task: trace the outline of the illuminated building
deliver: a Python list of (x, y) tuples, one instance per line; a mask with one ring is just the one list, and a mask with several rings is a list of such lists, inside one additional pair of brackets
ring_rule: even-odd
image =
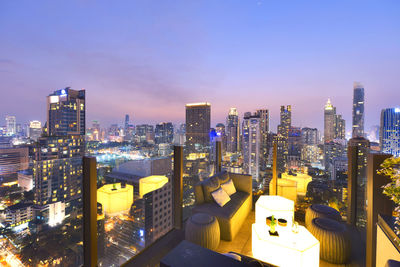
[(5, 223), (11, 226), (11, 227), (15, 227), (21, 225), (21, 224), (25, 224), (32, 220), (34, 215), (32, 204), (26, 203), (19, 203), (8, 207), (5, 211)]
[(40, 121), (30, 121), (29, 128), (29, 135), (30, 139), (34, 140), (36, 141), (42, 134), (42, 126)]
[(65, 203), (60, 201), (56, 202), (55, 202), (48, 205), (48, 225), (52, 227), (62, 223), (65, 218), (66, 212), (65, 207)]
[(345, 122), (341, 115), (336, 114), (336, 107), (334, 107), (331, 103), (329, 98), (324, 109), (324, 142), (326, 143), (331, 141), (335, 139), (345, 139)]
[(16, 148), (8, 147), (3, 147), (5, 148), (0, 148), (0, 176), (16, 174), (18, 170), (19, 171), (27, 169), (29, 164), (28, 148), (26, 147), (20, 147)]
[(331, 179), (335, 181), (346, 181), (347, 179), (348, 162), (348, 158), (346, 157), (338, 157), (333, 159), (331, 171)]
[(283, 106), (280, 107), (280, 125), (278, 125), (278, 134), (282, 135), (283, 137), (288, 138), (289, 132), (289, 128), (290, 130), (292, 120), (291, 113), (291, 107), (289, 104), (287, 107)]
[(153, 141), (154, 139), (154, 127), (153, 125), (143, 124), (141, 125), (137, 125), (136, 128), (136, 137), (138, 142), (146, 142)]
[(364, 137), (364, 88), (362, 84), (355, 82), (353, 88), (353, 99), (352, 120), (352, 137)]
[(285, 154), (285, 150), (287, 153), (287, 138), (279, 134), (273, 137), (273, 143), (277, 145), (277, 169), (279, 173), (281, 173), (285, 171), (286, 167), (286, 162), (287, 158)]
[(268, 162), (269, 153), (271, 148), (271, 143), (267, 141), (269, 141), (269, 122), (270, 118), (268, 109), (260, 109), (256, 111), (256, 113), (260, 119), (260, 168), (261, 170), (265, 170)]
[(319, 149), (317, 145), (310, 145), (304, 144), (301, 150), (301, 160), (304, 162), (309, 164), (317, 162), (319, 159)]
[(47, 97), (47, 134), (50, 136), (85, 135), (85, 90), (74, 90), (67, 87), (67, 88), (55, 91)]
[(301, 164), (300, 162), (301, 158), (301, 152), (303, 144), (302, 140), (303, 141), (301, 132), (301, 128), (292, 126), (289, 128), (288, 141), (288, 161), (287, 159), (289, 169), (294, 168), (299, 168)]
[(194, 103), (186, 105), (186, 145), (189, 152), (203, 151), (210, 146), (210, 138), (209, 134), (210, 130), (211, 104), (209, 103)]
[(280, 123), (277, 128), (277, 135), (275, 139), (275, 143), (277, 144), (278, 154), (278, 170), (279, 172), (283, 172), (287, 166), (288, 158), (288, 146), (289, 130), (291, 126), (292, 117), (291, 116), (291, 107), (289, 104), (287, 107), (283, 106), (280, 107)]
[(221, 146), (222, 154), (223, 156), (226, 152), (227, 148), (227, 143), (226, 128), (224, 124), (220, 123), (219, 122), (216, 126), (216, 130), (217, 140), (221, 142)]
[(113, 216), (117, 215), (121, 213), (127, 213), (130, 209), (133, 202), (133, 186), (128, 184), (124, 185), (120, 183), (116, 183), (114, 184), (107, 184), (103, 186), (97, 190), (97, 202), (101, 204), (103, 209), (104, 214), (108, 216)]
[(370, 145), (368, 140), (362, 137), (358, 137), (350, 139), (348, 145), (357, 148), (357, 160), (356, 182), (357, 186), (356, 191), (356, 205), (355, 216), (356, 223), (355, 224), (361, 232), (365, 232), (367, 217), (366, 211), (367, 207), (367, 199), (366, 195), (367, 183), (367, 158), (370, 148), (369, 150)]
[(11, 136), (15, 135), (17, 133), (16, 128), (16, 118), (15, 116), (11, 116), (7, 115), (5, 119), (6, 119), (6, 135)]
[(251, 114), (250, 112), (246, 112), (243, 119), (242, 128), (242, 150), (244, 161), (244, 172), (253, 176), (253, 180), (259, 180), (260, 160), (260, 145), (261, 141), (260, 134), (260, 117), (256, 114)]
[(345, 157), (346, 155), (346, 140), (340, 139), (335, 139), (333, 140), (325, 143), (324, 146), (324, 160), (325, 170), (330, 173), (332, 172), (332, 166), (333, 162), (336, 158)]
[(157, 144), (168, 143), (172, 143), (174, 134), (174, 128), (172, 123), (170, 122), (163, 122), (158, 124), (157, 124), (155, 128), (155, 143)]
[(282, 179), (286, 179), (289, 180), (294, 181), (298, 184), (296, 184), (297, 188), (297, 194), (301, 196), (305, 196), (306, 192), (307, 194), (307, 190), (308, 182), (309, 184), (312, 180), (312, 177), (309, 175), (305, 173), (301, 173), (300, 172), (296, 173), (282, 173)]
[(239, 119), (238, 113), (236, 109), (237, 108), (230, 108), (230, 110), (228, 116), (226, 120), (226, 128), (227, 142), (227, 146), (226, 151), (229, 153), (235, 153), (239, 151), (240, 149), (240, 145), (239, 138), (240, 134)]
[(400, 108), (388, 108), (382, 110), (381, 115), (381, 120), (380, 133), (379, 135), (380, 139), (381, 151), (395, 156), (396, 157), (400, 157)]

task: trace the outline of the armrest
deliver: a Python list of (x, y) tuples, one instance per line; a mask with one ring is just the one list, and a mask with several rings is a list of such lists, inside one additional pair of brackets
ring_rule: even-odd
[(252, 192), (252, 177), (251, 175), (237, 174), (233, 173), (229, 173), (229, 176), (232, 180), (235, 186), (236, 190), (249, 193), (251, 196)]
[(202, 185), (201, 183), (198, 183), (194, 185), (195, 202), (195, 205), (197, 205), (201, 204), (205, 202), (204, 197), (204, 195)]

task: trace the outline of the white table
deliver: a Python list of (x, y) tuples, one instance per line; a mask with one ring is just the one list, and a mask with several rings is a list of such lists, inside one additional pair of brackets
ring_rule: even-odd
[(253, 257), (262, 261), (275, 265), (284, 267), (287, 266), (301, 266), (310, 267), (319, 266), (319, 257), (320, 243), (304, 226), (298, 226), (299, 232), (296, 234), (292, 232), (290, 226), (282, 227), (277, 226), (275, 230), (279, 232), (279, 236), (270, 236), (269, 232), (269, 228), (266, 224), (258, 223), (254, 223), (252, 226), (252, 247)]
[(274, 195), (261, 195), (255, 205), (255, 209), (256, 223), (266, 224), (266, 218), (273, 215), (276, 220), (281, 218), (286, 219), (288, 226), (291, 226), (294, 214), (294, 203), (293, 201), (283, 197)]

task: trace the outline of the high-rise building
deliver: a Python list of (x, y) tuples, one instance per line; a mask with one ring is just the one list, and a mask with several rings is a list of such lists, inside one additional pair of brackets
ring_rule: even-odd
[(15, 135), (17, 133), (16, 126), (16, 118), (15, 116), (11, 116), (7, 115), (6, 118), (6, 134), (9, 136)]
[(74, 90), (67, 87), (67, 88), (55, 91), (47, 97), (47, 134), (50, 136), (83, 135), (85, 135), (85, 90)]
[(29, 165), (29, 151), (28, 147), (15, 147), (17, 148), (9, 147), (4, 147), (0, 148), (0, 176), (15, 174), (19, 171), (27, 169)]
[(341, 115), (336, 114), (336, 107), (333, 106), (329, 98), (324, 109), (324, 142), (329, 142), (335, 139), (345, 139), (345, 121), (342, 117)]
[(260, 118), (260, 166), (261, 170), (265, 170), (267, 163), (269, 155), (270, 147), (268, 142), (269, 126), (269, 122), (270, 118), (268, 109), (260, 109), (256, 111), (256, 113)]
[(278, 125), (278, 134), (282, 135), (284, 137), (288, 138), (289, 132), (291, 125), (292, 118), (291, 117), (291, 107), (289, 104), (285, 109), (285, 106), (281, 106), (280, 111), (280, 125)]
[(36, 121), (36, 120), (34, 121), (30, 121), (29, 128), (29, 135), (30, 139), (34, 140), (36, 141), (42, 134), (42, 126), (40, 121)]
[(228, 116), (226, 120), (226, 125), (227, 145), (227, 149), (226, 147), (227, 152), (231, 153), (235, 153), (239, 151), (240, 149), (239, 135), (240, 131), (239, 122), (239, 117), (236, 108), (230, 108), (230, 110)]
[(380, 139), (381, 151), (385, 153), (393, 155), (396, 157), (400, 157), (400, 108), (386, 108), (388, 109), (383, 109), (381, 113), (381, 117), (380, 134), (379, 133)]
[[(324, 162), (325, 170), (330, 173), (332, 173), (333, 164), (335, 160), (335, 159), (345, 157), (346, 155), (346, 140), (340, 139), (335, 139), (329, 142), (325, 142), (324, 147)], [(333, 179), (332, 176), (331, 179)]]
[(186, 105), (186, 145), (189, 152), (203, 151), (210, 146), (210, 136), (209, 136), (211, 125), (210, 127), (211, 115), (211, 103), (193, 103)]
[(242, 148), (244, 163), (244, 172), (253, 176), (253, 180), (259, 180), (260, 160), (260, 140), (261, 142), (260, 133), (260, 118), (258, 114), (252, 114), (249, 112), (245, 112), (242, 127)]
[(357, 160), (356, 158), (357, 170), (355, 176), (357, 186), (356, 189), (356, 205), (355, 224), (361, 232), (365, 232), (365, 230), (367, 219), (367, 212), (366, 214), (367, 206), (367, 199), (366, 195), (367, 183), (367, 159), (370, 148), (370, 141), (362, 137), (357, 137), (349, 140), (349, 147), (357, 147)]
[(227, 143), (226, 128), (224, 124), (222, 123), (217, 123), (215, 131), (216, 131), (217, 139), (215, 140), (221, 141), (221, 146), (222, 154), (223, 156), (226, 152)]
[(149, 142), (154, 140), (154, 126), (152, 125), (147, 124), (143, 124), (141, 125), (137, 125), (136, 128), (136, 137), (138, 142), (145, 142), (145, 141)]
[(355, 82), (353, 88), (354, 95), (353, 96), (353, 101), (352, 120), (352, 137), (364, 137), (364, 88), (362, 84)]
[(42, 216), (48, 224), (52, 226), (62, 222), (66, 215), (73, 216), (79, 208), (82, 194), (82, 160), (85, 150), (85, 90), (78, 91), (67, 88), (56, 91), (47, 97), (47, 104), (48, 109), (47, 114), (48, 119), (47, 124), (47, 136), (40, 137), (36, 145), (33, 150), (33, 176), (35, 184), (34, 197), (34, 202), (40, 209)]
[(128, 128), (129, 124), (130, 121), (129, 116), (127, 113), (125, 116), (125, 120), (124, 127), (126, 133), (126, 129)]
[(301, 132), (302, 136), (302, 140), (303, 144), (308, 145), (317, 145), (318, 143), (318, 129), (316, 128), (312, 128), (304, 127), (306, 128), (302, 128)]
[(155, 128), (155, 142), (156, 144), (167, 143), (172, 143), (174, 135), (174, 128), (172, 123), (170, 122), (163, 122), (158, 124), (157, 124)]

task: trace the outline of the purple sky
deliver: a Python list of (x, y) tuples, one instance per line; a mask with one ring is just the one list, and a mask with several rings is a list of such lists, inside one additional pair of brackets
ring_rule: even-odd
[(1, 91), (0, 114), (2, 126), (5, 114), (16, 115), (20, 124), (34, 119), (45, 120), (45, 97), (52, 91), (68, 86), (77, 89), (86, 88), (88, 120), (98, 119), (104, 127), (113, 123), (122, 123), (125, 113), (130, 114), (134, 124), (146, 122), (154, 123), (162, 121), (184, 122), (184, 103), (206, 101), (212, 103), (212, 123), (224, 122), (230, 107), (237, 107), (241, 114), (260, 108), (269, 108), (272, 116), (272, 129), (276, 131), (280, 105), (293, 105), (293, 125), (323, 128), (323, 107), (328, 97), (346, 119), (347, 129), (351, 128), (352, 86), (354, 81), (363, 82), (366, 94), (366, 129), (379, 123), (380, 109), (400, 105), (400, 89), (398, 85), (400, 74), (400, 1), (259, 1), (255, 0), (203, 1), (186, 0), (178, 1), (82, 1), (39, 1), (0, 1), (0, 85)]

